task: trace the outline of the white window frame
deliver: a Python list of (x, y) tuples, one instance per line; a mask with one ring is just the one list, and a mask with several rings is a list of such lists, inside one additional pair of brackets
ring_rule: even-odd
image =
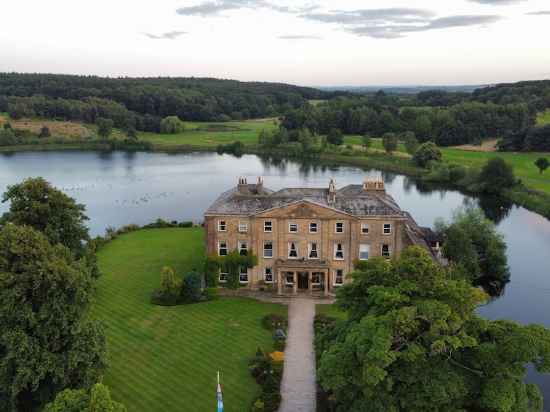
[[(381, 247), (381, 256), (386, 258), (389, 259), (391, 258), (392, 254), (392, 249), (391, 245), (387, 244), (382, 244)], [(386, 255), (384, 255), (384, 246), (387, 246), (388, 252), (388, 254)]]
[[(298, 224), (294, 222), (289, 222), (288, 227), (289, 234), (290, 233), (298, 233)], [(291, 230), (291, 227), (295, 227), (296, 230)]]
[(244, 233), (248, 232), (248, 222), (239, 222), (238, 226), (238, 230), (240, 233)]
[[(291, 286), (294, 285), (294, 272), (285, 272), (285, 285)], [(292, 282), (289, 282), (288, 279), (289, 276), (292, 276)]]
[[(387, 222), (383, 224), (383, 234), (386, 235), (391, 235), (392, 233), (392, 224)], [(389, 226), (388, 231), (386, 231), (386, 226)]]
[[(298, 259), (298, 247), (296, 242), (289, 242), (288, 245), (288, 259)], [(294, 244), (294, 250), (296, 254), (296, 256), (291, 256), (292, 247)]]
[[(242, 271), (243, 269), (243, 267), (240, 267), (239, 270), (239, 283), (242, 284), (248, 284), (249, 282), (249, 272), (247, 267), (246, 269), (246, 273)], [(246, 275), (246, 280), (244, 281), (242, 280), (242, 276), (245, 275)]]
[[(345, 227), (344, 222), (336, 222), (335, 225), (335, 232), (336, 234), (340, 234), (344, 233), (345, 229)], [(339, 231), (339, 225), (341, 225), (341, 231)]]
[[(263, 256), (265, 259), (269, 259), (273, 258), (273, 241), (264, 241), (263, 250)], [(271, 249), (267, 249), (267, 250), (271, 250), (271, 256), (266, 255), (266, 244), (271, 244)]]
[(227, 230), (227, 221), (223, 220), (219, 220), (217, 223), (218, 232), (226, 232)]
[[(318, 233), (319, 227), (319, 226), (318, 222), (310, 222), (309, 225), (309, 233)], [(312, 230), (312, 225), (315, 225), (315, 230)]]
[[(312, 260), (316, 260), (320, 259), (319, 254), (318, 242), (309, 242), (308, 245), (308, 259)], [(317, 255), (316, 257), (311, 257), (311, 253), (313, 250), (313, 245), (315, 245), (315, 251)]]
[[(341, 269), (335, 269), (334, 272), (333, 286), (338, 287), (342, 286), (344, 284), (345, 276), (344, 271)], [(337, 282), (338, 276), (338, 272), (340, 272), (342, 273), (341, 277), (342, 281), (340, 282), (341, 283)]]
[[(345, 244), (336, 242), (335, 244), (334, 242), (334, 251), (333, 256), (334, 260), (338, 260), (340, 261), (345, 260), (345, 250), (344, 245)], [(337, 256), (340, 251), (341, 253), (342, 257), (339, 257)], [(340, 246), (340, 250), (339, 250), (338, 246)]]
[[(218, 241), (218, 256), (227, 256), (229, 252), (228, 242), (226, 241)], [(221, 249), (221, 244), (225, 244), (225, 254), (221, 254), (220, 251), (222, 248)]]
[[(239, 255), (243, 256), (247, 256), (248, 254), (249, 249), (248, 246), (248, 241), (238, 241), (238, 249)], [(242, 251), (246, 251), (246, 253), (242, 255)], [(242, 248), (243, 245), (247, 246), (244, 248)]]
[[(271, 267), (265, 267), (264, 270), (264, 282), (267, 283), (274, 283), (274, 279), (273, 268)], [(271, 276), (271, 280), (267, 280), (267, 276), (269, 275)], [(268, 274), (268, 269), (271, 273)]]
[(221, 270), (220, 269), (219, 275), (219, 279), (218, 277), (219, 283), (227, 283), (228, 273), (229, 272), (225, 272)]
[(273, 232), (273, 222), (271, 220), (268, 220), (264, 221), (264, 231), (265, 233), (269, 233)]
[[(370, 257), (370, 245), (368, 244), (360, 244), (359, 247), (359, 255), (358, 253), (359, 260), (364, 261), (369, 259)], [(361, 254), (365, 252), (366, 251), (362, 251), (363, 248), (366, 248), (367, 257), (365, 258), (361, 257)]]
[[(367, 223), (362, 223), (361, 226), (361, 234), (363, 235), (365, 235), (369, 234), (370, 230), (369, 224)], [(366, 232), (365, 230), (366, 228)]]

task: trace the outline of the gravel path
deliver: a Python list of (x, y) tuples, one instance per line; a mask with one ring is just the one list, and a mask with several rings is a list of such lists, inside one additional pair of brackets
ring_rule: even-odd
[(288, 311), (289, 321), (289, 330), (286, 345), (283, 378), (281, 387), (282, 401), (279, 412), (315, 412), (316, 406), (316, 380), (315, 357), (313, 347), (313, 324), (315, 312), (315, 301), (308, 298), (296, 298), (291, 300)]

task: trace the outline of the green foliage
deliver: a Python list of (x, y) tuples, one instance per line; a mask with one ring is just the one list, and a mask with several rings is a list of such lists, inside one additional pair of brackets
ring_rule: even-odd
[(516, 181), (512, 166), (507, 163), (500, 157), (489, 159), (482, 169), (480, 174), (478, 183), (482, 192), (496, 195), (500, 194), (505, 190), (510, 189), (516, 185)]
[(362, 144), (366, 151), (367, 150), (372, 146), (372, 139), (370, 135), (368, 134), (364, 134), (361, 138)]
[(282, 363), (273, 361), (268, 354), (258, 348), (256, 355), (249, 363), (249, 369), (251, 374), (262, 389), (260, 397), (255, 402), (252, 406), (252, 411), (259, 411), (274, 412), (278, 411), (281, 401), (280, 388), (282, 377)]
[(130, 125), (126, 130), (126, 134), (127, 138), (131, 141), (137, 141), (138, 139), (137, 131), (135, 127), (132, 125)]
[(241, 267), (252, 268), (258, 264), (258, 258), (251, 250), (245, 255), (241, 255), (236, 248), (225, 256), (212, 256), (208, 257), (208, 265), (217, 266), (218, 270), (224, 270), (227, 274), (227, 282), (223, 285), (231, 289), (237, 289), (241, 286), (239, 276)]
[(180, 120), (178, 116), (167, 116), (161, 120), (160, 125), (160, 132), (166, 134), (175, 134), (183, 132), (185, 129), (184, 123)]
[(106, 118), (101, 118), (101, 117), (96, 119), (97, 131), (98, 135), (102, 138), (106, 140), (108, 139), (111, 134), (113, 130), (114, 124), (113, 120)]
[(51, 134), (49, 129), (47, 126), (43, 126), (40, 131), (39, 135), (37, 136), (40, 138), (46, 138), (51, 136)]
[(202, 285), (202, 281), (203, 277), (199, 273), (195, 272), (189, 272), (183, 279), (183, 287), (181, 291), (181, 295), (183, 303), (195, 303), (203, 300)]
[(317, 328), (316, 349), (319, 358), (318, 367), (319, 381), (337, 411), (467, 411), (486, 410), (524, 412), (541, 411), (541, 397), (537, 387), (524, 383), (528, 363), (532, 361), (539, 372), (550, 373), (550, 331), (536, 325), (524, 326), (508, 321), (491, 321), (478, 317), (475, 312), (478, 305), (486, 301), (487, 295), (453, 273), (453, 268), (446, 269), (438, 265), (426, 251), (419, 247), (412, 247), (405, 250), (399, 259), (391, 261), (375, 258), (360, 264), (352, 274), (353, 281), (338, 290), (337, 305), (348, 312), (349, 320), (336, 322), (332, 327)]
[(539, 171), (541, 175), (550, 165), (550, 163), (547, 158), (540, 157), (542, 158), (538, 158), (535, 162), (535, 164), (539, 170)]
[(60, 244), (52, 246), (43, 234), (28, 226), (18, 226), (8, 223), (0, 231), (0, 323), (3, 329), (0, 338), (0, 411), (32, 410), (51, 400), (57, 392), (66, 388), (88, 388), (98, 380), (105, 367), (105, 340), (102, 329), (98, 323), (86, 319), (93, 293), (92, 274), (89, 267), (74, 260), (69, 250)]
[(331, 128), (327, 135), (327, 142), (334, 145), (339, 145), (343, 144), (344, 138), (341, 130), (336, 128)]
[(403, 134), (402, 139), (404, 142), (405, 148), (407, 152), (411, 155), (414, 155), (418, 148), (419, 144), (419, 143), (414, 132), (408, 131), (404, 133)]
[(440, 162), (442, 158), (442, 154), (438, 147), (432, 142), (427, 142), (420, 145), (415, 151), (413, 156), (413, 160), (418, 166), (422, 167), (426, 167), (432, 162)]
[(126, 412), (126, 408), (121, 404), (112, 400), (109, 390), (105, 385), (99, 383), (94, 385), (89, 393), (83, 390), (79, 390), (67, 389), (59, 393), (56, 397), (54, 401), (45, 406), (44, 412)]
[(7, 128), (6, 128), (4, 124), (4, 128), (0, 131), (0, 146), (9, 146), (16, 145), (20, 143), (20, 139), (16, 136), (12, 128), (11, 127)]
[(223, 145), (224, 144), (218, 145), (217, 149), (217, 153), (221, 154), (226, 153), (232, 154), (238, 157), (242, 156), (244, 153), (244, 145), (243, 143), (239, 141), (235, 141), (235, 142)]
[(396, 134), (391, 132), (387, 132), (389, 133), (385, 133), (382, 137), (382, 143), (385, 151), (390, 154), (396, 150), (398, 146), (398, 138)]
[(42, 178), (30, 178), (20, 183), (8, 187), (2, 198), (2, 202), (10, 202), (10, 208), (0, 219), (0, 226), (5, 225), (10, 222), (19, 225), (28, 225), (43, 233), (53, 245), (59, 243), (68, 248), (79, 257), (85, 252), (85, 243), (89, 238), (88, 229), (84, 222), (89, 219), (84, 213), (85, 207), (52, 186)]
[(494, 223), (486, 218), (482, 210), (470, 207), (460, 209), (454, 213), (453, 220), (449, 225), (441, 224), (438, 230), (444, 235), (443, 255), (454, 263), (462, 265), (471, 281), (476, 281), (480, 278), (491, 281), (495, 280), (503, 283), (509, 281), (510, 272), (507, 264), (506, 245), (502, 235), (497, 232)]

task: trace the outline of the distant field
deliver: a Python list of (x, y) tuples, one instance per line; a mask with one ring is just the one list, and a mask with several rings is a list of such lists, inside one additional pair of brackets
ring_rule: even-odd
[(276, 304), (265, 304), (249, 299), (225, 298), (203, 303), (173, 307), (159, 307), (149, 303), (150, 293), (159, 286), (160, 270), (165, 265), (173, 266), (178, 274), (183, 274), (194, 268), (201, 267), (204, 254), (203, 230), (199, 228), (187, 229), (158, 229), (138, 231), (121, 236), (101, 250), (98, 257), (102, 276), (99, 280), (97, 298), (92, 309), (92, 316), (104, 322), (106, 328), (109, 366), (104, 381), (110, 388), (114, 399), (123, 402), (131, 412), (171, 412), (182, 411), (207, 412), (215, 410), (216, 371), (220, 371), (223, 385), (225, 410), (229, 412), (247, 411), (260, 391), (248, 370), (248, 361), (260, 347), (270, 350), (272, 346), (271, 334), (260, 326), (262, 317), (269, 313), (286, 314), (287, 307)]
[(258, 136), (261, 130), (275, 130), (278, 126), (278, 121), (275, 119), (256, 119), (245, 121), (234, 121), (221, 123), (211, 122), (185, 122), (186, 129), (183, 133), (175, 134), (139, 133), (139, 137), (156, 145), (162, 146), (179, 145), (193, 145), (205, 147), (214, 147), (220, 144), (224, 144), (231, 143), (238, 140), (247, 145), (256, 144), (258, 140)]
[(311, 104), (311, 105), (316, 106), (323, 103), (327, 101), (328, 100), (312, 99), (307, 101)]
[[(356, 135), (346, 135), (344, 139), (344, 144), (348, 144), (356, 146), (360, 146), (363, 147), (362, 136)], [(385, 152), (382, 142), (382, 138), (372, 138), (372, 143), (369, 149), (370, 150)], [(403, 143), (398, 143), (398, 147), (396, 152), (406, 154), (406, 150)]]
[(79, 139), (88, 137), (92, 134), (90, 128), (86, 127), (84, 124), (76, 122), (39, 119), (30, 119), (26, 118), (17, 120), (10, 119), (7, 113), (0, 113), (0, 127), (9, 122), (14, 129), (23, 130), (27, 130), (37, 135), (44, 126), (48, 127), (53, 138), (58, 137), (58, 138)]
[(550, 124), (550, 109), (549, 109), (544, 112), (538, 114), (537, 117), (537, 124), (540, 125), (545, 125)]

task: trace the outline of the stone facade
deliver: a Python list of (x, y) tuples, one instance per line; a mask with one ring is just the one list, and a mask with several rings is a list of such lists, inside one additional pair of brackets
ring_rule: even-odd
[[(361, 185), (350, 185), (337, 191), (333, 180), (326, 189), (285, 189), (275, 192), (263, 187), (263, 181), (258, 178), (258, 183), (251, 185), (241, 178), (237, 187), (223, 194), (205, 213), (207, 251), (209, 255), (222, 255), (236, 249), (241, 253), (252, 251), (258, 256), (258, 265), (241, 274), (240, 280), (243, 287), (254, 289), (261, 287), (272, 289), (280, 294), (295, 294), (302, 291), (327, 295), (346, 282), (346, 274), (353, 270), (354, 262), (376, 256), (391, 257), (398, 254), (409, 245), (417, 243), (429, 248), (421, 237), (417, 236), (416, 225), (408, 213), (402, 211), (386, 192), (382, 181), (368, 181)], [(220, 273), (220, 282), (224, 282), (224, 274)]]

